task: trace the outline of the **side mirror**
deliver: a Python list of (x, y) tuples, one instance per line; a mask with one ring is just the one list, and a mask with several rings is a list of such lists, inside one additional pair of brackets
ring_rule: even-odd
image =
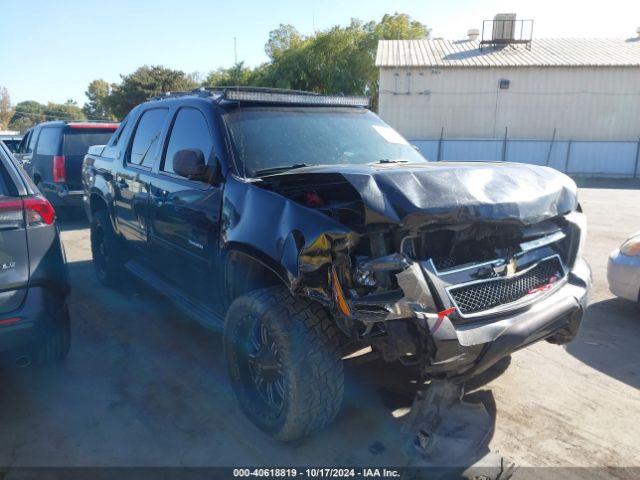
[(184, 149), (177, 152), (176, 153), (173, 158), (173, 169), (175, 173), (186, 178), (194, 180), (206, 181), (209, 176), (209, 170), (205, 164), (204, 153), (198, 149)]
[(189, 179), (208, 183), (214, 185), (219, 184), (221, 179), (221, 167), (219, 159), (212, 152), (210, 161), (210, 165), (206, 165), (204, 155), (202, 151), (198, 149), (184, 149), (179, 151), (174, 155), (173, 162), (173, 169), (174, 173)]

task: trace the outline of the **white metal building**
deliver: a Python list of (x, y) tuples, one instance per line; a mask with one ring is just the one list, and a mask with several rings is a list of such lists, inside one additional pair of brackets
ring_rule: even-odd
[(446, 138), (503, 138), (507, 127), (509, 138), (550, 140), (556, 128), (556, 140), (637, 140), (640, 135), (640, 38), (624, 39), (532, 39), (530, 49), (522, 45), (481, 48), (478, 40), (417, 40), (379, 41), (376, 63), (380, 70), (379, 114), (389, 123), (411, 140), (438, 139), (443, 131)]
[[(469, 30), (470, 38), (462, 41), (428, 40), (380, 41), (375, 64), (380, 68), (379, 112), (382, 117), (420, 148), (427, 158), (434, 160), (502, 160), (547, 165), (576, 176), (611, 176), (640, 178), (640, 28), (637, 37), (625, 39), (525, 39), (526, 44), (488, 45), (477, 40), (478, 30)], [(513, 26), (495, 16), (492, 41), (496, 39), (496, 25), (507, 25), (509, 42), (513, 37)]]

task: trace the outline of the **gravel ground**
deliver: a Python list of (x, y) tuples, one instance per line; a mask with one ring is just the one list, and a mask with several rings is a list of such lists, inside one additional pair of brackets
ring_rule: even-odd
[[(395, 367), (376, 362), (348, 368), (346, 403), (334, 424), (320, 435), (295, 445), (279, 445), (255, 429), (241, 414), (227, 383), (219, 336), (182, 317), (165, 300), (142, 288), (125, 294), (102, 288), (93, 274), (86, 224), (76, 221), (61, 224), (73, 287), (71, 301), (73, 344), (69, 359), (61, 366), (0, 369), (0, 466), (173, 466), (258, 465), (404, 465), (397, 414), (411, 404), (411, 377)], [(582, 188), (580, 200), (590, 220), (586, 255), (595, 273), (592, 303), (577, 339), (564, 348), (541, 342), (514, 354), (504, 374), (476, 387), (470, 397), (484, 403), (495, 418), (495, 430), (490, 446), (522, 466), (639, 466), (640, 452), (640, 313), (634, 304), (611, 297), (605, 279), (607, 254), (640, 227), (640, 190), (621, 183), (610, 182)]]

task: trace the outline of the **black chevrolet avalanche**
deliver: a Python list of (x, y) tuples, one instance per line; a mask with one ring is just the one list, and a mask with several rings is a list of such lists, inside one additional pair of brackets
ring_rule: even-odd
[(570, 178), (550, 168), (510, 163), (450, 163), (426, 161), (400, 134), (367, 109), (367, 98), (320, 95), (295, 91), (235, 87), (166, 95), (133, 108), (106, 145), (91, 147), (83, 166), (84, 202), (91, 224), (91, 242), (97, 277), (107, 285), (119, 285), (124, 270), (153, 286), (206, 327), (223, 329), (225, 354), (232, 384), (242, 409), (255, 424), (283, 441), (314, 433), (335, 418), (343, 398), (343, 357), (367, 347), (384, 360), (419, 369), (426, 381), (444, 381), (455, 399), (461, 397), (460, 385), (519, 348), (540, 340), (563, 344), (576, 336), (591, 288), (590, 269), (582, 257), (586, 222), (577, 201), (576, 185)]

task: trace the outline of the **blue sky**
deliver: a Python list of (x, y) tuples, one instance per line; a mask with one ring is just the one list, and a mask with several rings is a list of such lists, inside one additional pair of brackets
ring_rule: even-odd
[(255, 65), (267, 60), (263, 48), (269, 32), (281, 23), (290, 23), (306, 34), (338, 24), (346, 24), (353, 17), (365, 20), (380, 19), (384, 13), (405, 12), (429, 26), (436, 37), (463, 38), (468, 28), (481, 28), (481, 20), (499, 12), (516, 12), (519, 18), (535, 18), (534, 37), (632, 37), (640, 23), (640, 2), (632, 0), (612, 0), (598, 3), (598, 8), (590, 7), (588, 2), (573, 0), (438, 0), (364, 1), (244, 0), (227, 1), (209, 0), (101, 0), (0, 0), (0, 84), (8, 88), (14, 103), (28, 99), (61, 102), (71, 97), (83, 105), (85, 99), (84, 92), (91, 79), (102, 78), (113, 83), (143, 64), (159, 64), (169, 67), (203, 74), (220, 66), (230, 66), (234, 61), (233, 36), (238, 38), (238, 57), (249, 65)]

